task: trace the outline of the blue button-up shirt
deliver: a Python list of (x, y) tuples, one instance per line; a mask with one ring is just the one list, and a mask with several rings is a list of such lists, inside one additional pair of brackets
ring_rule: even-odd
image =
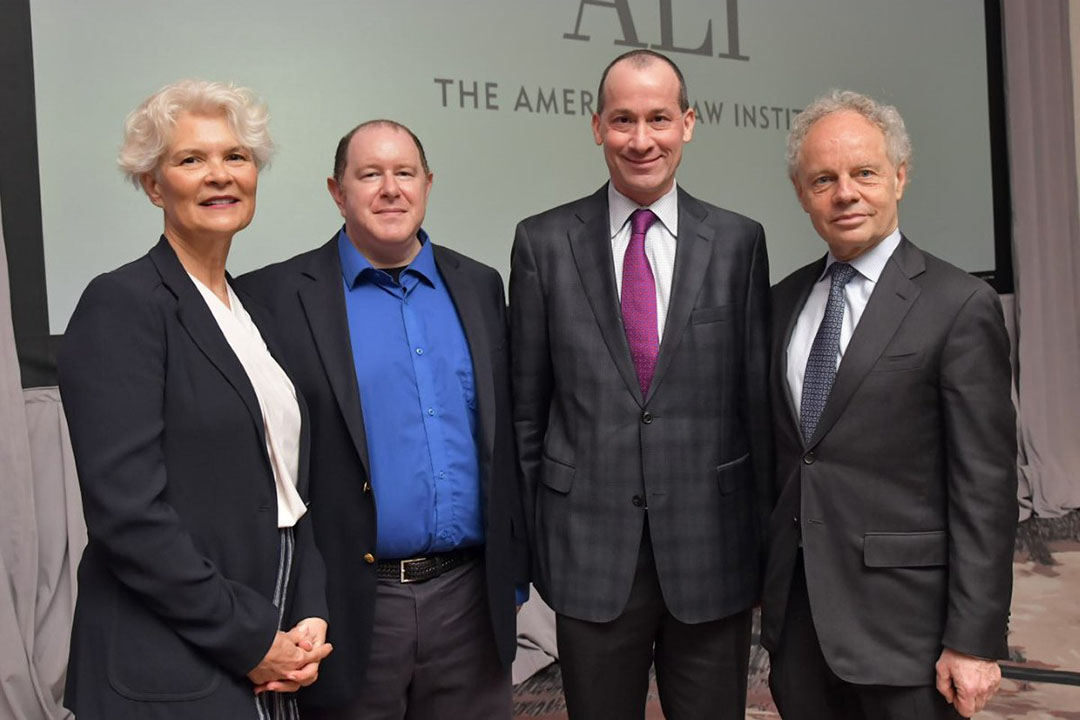
[(377, 510), (377, 554), (383, 558), (397, 559), (482, 544), (484, 536), (478, 457), (475, 384), (470, 350), (456, 308), (436, 265), (431, 245), (425, 232), (420, 230), (421, 251), (395, 281), (390, 274), (375, 268), (352, 244), (343, 227), (338, 236), (349, 331), (365, 426), (372, 486)]

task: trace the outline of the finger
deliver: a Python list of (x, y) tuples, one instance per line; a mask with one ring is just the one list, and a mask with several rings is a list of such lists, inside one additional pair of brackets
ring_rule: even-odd
[(950, 677), (947, 673), (943, 674), (939, 671), (936, 680), (936, 685), (937, 689), (947, 702), (951, 704), (955, 702), (955, 695), (952, 682)]
[(266, 690), (276, 692), (292, 693), (297, 691), (302, 686), (294, 681), (278, 680), (268, 683)]

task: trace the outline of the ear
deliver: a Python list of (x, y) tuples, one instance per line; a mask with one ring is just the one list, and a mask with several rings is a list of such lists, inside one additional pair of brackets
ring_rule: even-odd
[(331, 196), (343, 217), (345, 216), (344, 197), (342, 190), (338, 182), (332, 177), (327, 177), (327, 188)]
[(907, 163), (902, 163), (896, 172), (896, 199), (898, 203), (901, 200), (907, 183)]
[(424, 193), (425, 203), (427, 199), (433, 184), (434, 176), (433, 172), (428, 172), (425, 177), (426, 182), (425, 185)]
[(591, 123), (595, 144), (599, 146), (603, 144), (603, 138), (600, 129), (601, 121), (600, 117), (597, 113), (593, 113)]
[(798, 200), (805, 213), (809, 213), (809, 206), (808, 197), (796, 176), (790, 176), (790, 178)]
[(691, 141), (694, 128), (696, 124), (696, 115), (693, 108), (689, 108), (686, 112), (683, 113), (683, 137), (682, 139), (684, 143)]
[(165, 207), (159, 182), (155, 177), (153, 172), (144, 172), (139, 177), (139, 181), (143, 189), (147, 196), (154, 205), (160, 208)]

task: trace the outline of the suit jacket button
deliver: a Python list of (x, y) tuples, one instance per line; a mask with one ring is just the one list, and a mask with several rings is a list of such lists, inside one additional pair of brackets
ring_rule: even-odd
[(806, 454), (803, 459), (804, 464), (808, 465), (812, 465), (816, 460), (815, 454), (811, 451)]
[(644, 499), (639, 495), (634, 495), (632, 499), (632, 504), (636, 507), (642, 507), (644, 504)]
[(645, 424), (649, 424), (653, 421), (653, 417), (651, 413), (647, 410), (642, 413), (641, 417), (641, 421)]
[(368, 564), (375, 564), (375, 557), (370, 553), (366, 553), (363, 557), (364, 561)]

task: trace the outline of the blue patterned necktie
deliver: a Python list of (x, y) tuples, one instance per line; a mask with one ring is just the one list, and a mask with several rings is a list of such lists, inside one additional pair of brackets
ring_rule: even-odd
[(809, 442), (813, 435), (825, 405), (836, 375), (841, 332), (845, 304), (844, 287), (857, 271), (848, 263), (834, 262), (830, 267), (831, 285), (824, 315), (812, 344), (805, 370), (801, 398), (800, 419), (804, 441)]

